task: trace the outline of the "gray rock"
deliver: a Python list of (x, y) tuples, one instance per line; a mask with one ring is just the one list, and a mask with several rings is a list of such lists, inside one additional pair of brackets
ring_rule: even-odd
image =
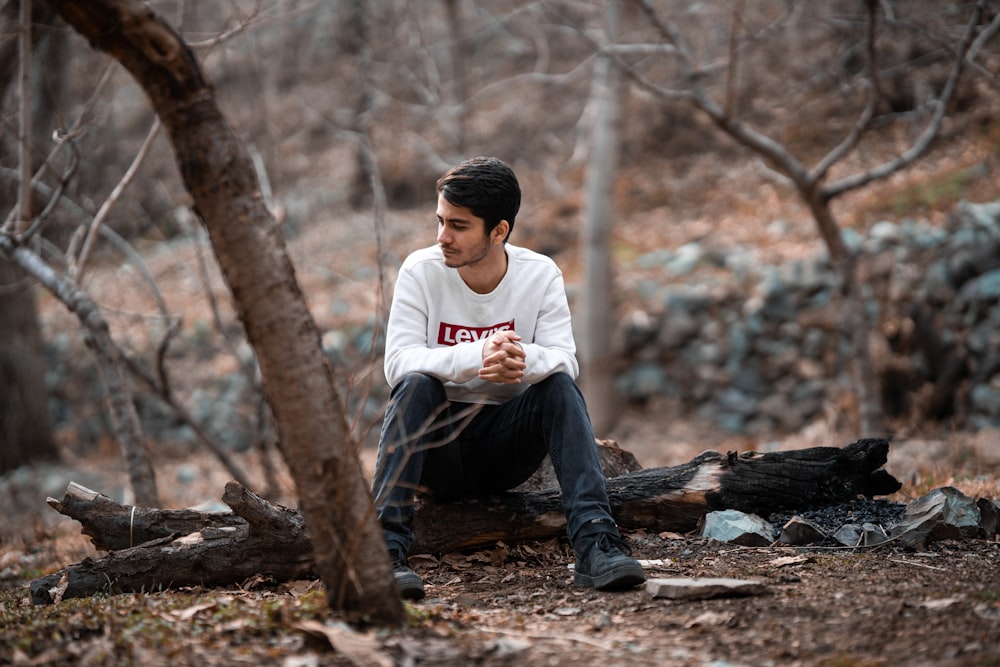
[(697, 600), (722, 597), (733, 597), (750, 596), (764, 594), (767, 589), (766, 585), (758, 581), (726, 578), (653, 578), (646, 581), (646, 591), (655, 598), (663, 598), (677, 600)]
[(843, 524), (833, 535), (834, 539), (844, 546), (853, 547), (859, 546), (862, 542), (862, 528), (855, 524)]
[(737, 510), (730, 509), (706, 513), (702, 536), (722, 542), (737, 544), (745, 546), (767, 546), (772, 544), (774, 531), (772, 524), (758, 516), (741, 512)]
[(934, 490), (909, 504), (902, 520), (890, 532), (891, 537), (909, 546), (915, 547), (931, 541), (946, 539), (961, 539), (975, 537), (980, 531), (980, 512), (974, 501), (953, 487), (943, 487)]
[(1000, 533), (1000, 502), (990, 499), (982, 498), (977, 501), (977, 508), (979, 509), (981, 518), (980, 522), (981, 534), (987, 539), (992, 539)]
[(779, 541), (785, 544), (800, 546), (820, 542), (827, 537), (826, 533), (814, 524), (798, 516), (793, 516), (782, 528)]
[(888, 541), (890, 537), (882, 527), (871, 523), (863, 523), (861, 530), (861, 542), (863, 546), (875, 546)]

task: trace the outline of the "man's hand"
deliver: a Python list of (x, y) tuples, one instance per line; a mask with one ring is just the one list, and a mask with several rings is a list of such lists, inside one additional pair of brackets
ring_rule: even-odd
[(525, 359), (525, 353), (519, 342), (522, 338), (512, 330), (502, 330), (491, 335), (483, 345), (483, 366), (478, 372), (479, 378), (486, 381), (504, 384), (511, 384), (520, 383), (526, 366)]

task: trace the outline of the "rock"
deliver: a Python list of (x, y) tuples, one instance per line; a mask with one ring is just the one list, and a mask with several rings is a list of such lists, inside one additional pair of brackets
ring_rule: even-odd
[(730, 509), (706, 513), (702, 536), (722, 542), (737, 544), (745, 546), (767, 546), (773, 543), (772, 536), (774, 532), (772, 524), (757, 516)]
[(914, 547), (933, 541), (945, 539), (961, 539), (975, 537), (980, 531), (980, 512), (973, 500), (953, 487), (943, 487), (934, 490), (909, 504), (903, 518), (891, 531), (890, 536), (909, 546)]
[(824, 540), (827, 536), (825, 532), (815, 525), (798, 516), (794, 516), (788, 521), (783, 526), (780, 534), (779, 541), (785, 544), (800, 546), (820, 542)]
[(861, 544), (864, 546), (874, 546), (886, 542), (890, 539), (887, 533), (881, 526), (871, 523), (863, 523), (861, 530)]
[(843, 524), (833, 535), (834, 539), (845, 546), (852, 547), (859, 546), (862, 542), (862, 528), (855, 524)]
[(724, 578), (653, 578), (646, 581), (646, 590), (653, 598), (663, 598), (677, 600), (697, 600), (721, 597), (736, 597), (758, 595), (765, 593), (767, 589), (763, 583), (751, 580)]
[(980, 513), (980, 527), (982, 536), (988, 539), (992, 539), (1000, 533), (1000, 502), (990, 499), (982, 498), (977, 501), (977, 507)]

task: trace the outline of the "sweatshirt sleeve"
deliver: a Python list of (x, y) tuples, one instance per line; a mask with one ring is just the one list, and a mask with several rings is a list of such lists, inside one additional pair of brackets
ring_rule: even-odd
[(525, 332), (518, 332), (526, 340), (532, 341), (523, 345), (526, 355), (526, 367), (524, 381), (534, 384), (557, 372), (563, 372), (575, 379), (579, 371), (570, 312), (563, 279), (561, 273), (557, 273), (549, 282), (545, 290), (533, 333)]
[(392, 388), (409, 373), (425, 373), (442, 380), (462, 384), (478, 377), (478, 370), (482, 364), (482, 342), (469, 342), (443, 347), (433, 347), (428, 339), (428, 314), (430, 310), (428, 295), (411, 271), (404, 266), (397, 279), (387, 326), (384, 365), (386, 380)]

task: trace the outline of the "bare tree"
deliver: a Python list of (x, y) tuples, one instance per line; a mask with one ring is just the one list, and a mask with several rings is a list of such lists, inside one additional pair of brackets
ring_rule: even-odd
[[(840, 279), (844, 331), (853, 344), (851, 358), (855, 371), (855, 386), (860, 408), (860, 429), (873, 434), (884, 432), (883, 417), (876, 389), (876, 380), (869, 340), (873, 330), (858, 284), (856, 252), (846, 246), (832, 204), (837, 198), (895, 174), (926, 155), (940, 131), (989, 0), (980, 0), (967, 12), (962, 32), (944, 48), (951, 65), (944, 84), (927, 103), (923, 128), (909, 146), (885, 162), (834, 178), (835, 169), (859, 148), (885, 98), (880, 78), (879, 40), (888, 4), (866, 0), (861, 35), (855, 50), (862, 63), (861, 73), (853, 85), (852, 97), (861, 97), (853, 124), (817, 159), (812, 159), (813, 145), (801, 157), (788, 145), (769, 135), (734, 103), (738, 95), (753, 97), (753, 90), (739, 91), (737, 77), (741, 57), (752, 45), (764, 43), (803, 17), (796, 15), (797, 5), (757, 34), (747, 34), (742, 18), (743, 2), (736, 4), (731, 23), (732, 37), (728, 61), (703, 63), (674, 16), (667, 16), (649, 0), (636, 0), (661, 42), (616, 47), (623, 58), (618, 60), (634, 83), (670, 103), (682, 100), (709, 119), (719, 130), (760, 157), (791, 186), (810, 211)], [(676, 78), (666, 84), (645, 74), (642, 67), (624, 59), (626, 53), (664, 54), (675, 63)]]
[(402, 605), (389, 569), (388, 559), (336, 388), (334, 370), (321, 349), (319, 330), (311, 316), (271, 214), (263, 202), (252, 162), (219, 110), (209, 84), (193, 54), (172, 28), (143, 3), (126, 0), (79, 2), (51, 0), (61, 17), (89, 40), (91, 45), (112, 55), (130, 72), (148, 95), (172, 143), (184, 183), (194, 201), (194, 209), (207, 228), (219, 263), (233, 294), (237, 310), (260, 365), (263, 387), (277, 422), (282, 454), (292, 473), (315, 551), (317, 570), (327, 586), (329, 604), (354, 619), (366, 618), (383, 624), (402, 621)]

